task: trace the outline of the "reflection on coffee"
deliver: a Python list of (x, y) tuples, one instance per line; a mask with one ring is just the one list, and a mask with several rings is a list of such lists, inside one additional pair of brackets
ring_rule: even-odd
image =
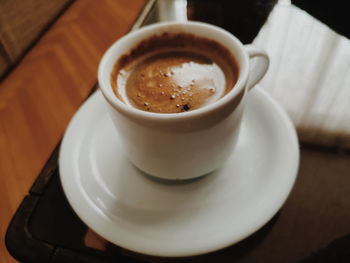
[(128, 54), (124, 55), (115, 65), (111, 75), (111, 83), (116, 96), (123, 102), (141, 110), (162, 113), (171, 113), (184, 112), (202, 107), (218, 100), (230, 91), (236, 83), (238, 75), (238, 67), (235, 60), (227, 49), (214, 41), (187, 34), (164, 34), (159, 36), (155, 36), (141, 43)]

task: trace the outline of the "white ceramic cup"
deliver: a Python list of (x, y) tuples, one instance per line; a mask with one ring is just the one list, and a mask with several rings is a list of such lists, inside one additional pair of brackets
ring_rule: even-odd
[[(126, 35), (114, 43), (104, 55), (100, 63), (98, 73), (98, 80), (100, 88), (109, 106), (110, 115), (118, 132), (126, 157), (137, 167), (146, 173), (160, 178), (178, 180), (198, 177), (209, 173), (223, 165), (232, 153), (239, 134), (246, 92), (256, 84), (264, 75), (268, 69), (269, 61), (267, 54), (263, 51), (250, 46), (243, 46), (239, 40), (227, 31), (215, 26), (198, 22), (168, 22), (155, 24), (142, 28)], [(233, 89), (224, 96), (215, 102), (195, 110), (181, 113), (156, 113), (143, 111), (123, 103), (115, 95), (110, 84), (111, 72), (116, 61), (122, 56), (126, 54), (144, 40), (155, 35), (163, 34), (164, 32), (177, 33), (187, 33), (214, 40), (228, 49), (236, 59), (239, 66), (239, 77)], [(255, 65), (251, 68), (251, 58), (255, 58)]]

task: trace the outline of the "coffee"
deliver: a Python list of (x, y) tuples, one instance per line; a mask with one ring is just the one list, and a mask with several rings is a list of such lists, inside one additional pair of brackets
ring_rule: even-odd
[(155, 36), (142, 42), (129, 53), (120, 58), (114, 66), (111, 76), (111, 84), (116, 95), (123, 102), (141, 110), (162, 113), (172, 113), (183, 112), (200, 108), (216, 101), (229, 92), (234, 86), (238, 77), (238, 67), (236, 61), (227, 49), (213, 40), (198, 37), (188, 34), (170, 34), (166, 33), (159, 36)]

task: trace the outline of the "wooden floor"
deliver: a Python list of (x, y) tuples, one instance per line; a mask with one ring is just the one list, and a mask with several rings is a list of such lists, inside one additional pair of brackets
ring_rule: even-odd
[(110, 44), (128, 31), (144, 4), (146, 0), (76, 0), (25, 57), (13, 72), (1, 83), (0, 90), (0, 233), (0, 263), (16, 262), (8, 253), (5, 247), (4, 238), (9, 221), (21, 201), (63, 134), (66, 127), (71, 117), (88, 94), (96, 81), (96, 75), (98, 63), (103, 53)]

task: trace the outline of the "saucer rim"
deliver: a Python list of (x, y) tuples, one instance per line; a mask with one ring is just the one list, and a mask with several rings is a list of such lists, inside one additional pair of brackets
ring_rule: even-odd
[[(147, 255), (165, 257), (181, 257), (194, 256), (212, 252), (235, 244), (249, 236), (255, 232), (268, 222), (278, 211), (286, 201), (295, 183), (299, 167), (300, 155), (297, 133), (293, 124), (289, 117), (282, 107), (265, 91), (259, 87), (255, 87), (251, 92), (257, 93), (254, 96), (262, 96), (261, 100), (266, 100), (270, 107), (274, 108), (275, 114), (279, 116), (278, 121), (285, 125), (287, 134), (284, 135), (292, 146), (288, 153), (291, 157), (290, 171), (285, 172), (290, 174), (285, 178), (289, 180), (284, 192), (280, 194), (278, 200), (274, 202), (274, 207), (269, 209), (269, 212), (264, 212), (268, 215), (260, 216), (260, 220), (249, 226), (247, 231), (239, 236), (234, 236), (229, 240), (224, 239), (211, 245), (210, 248), (197, 248), (194, 246), (186, 251), (163, 251), (138, 244), (138, 246), (123, 243), (120, 238), (116, 238), (106, 228), (100, 229), (94, 225), (95, 220), (101, 220), (101, 216), (105, 222), (107, 221), (114, 222), (109, 218), (92, 202), (83, 189), (82, 185), (78, 184), (77, 176), (71, 178), (63, 174), (71, 174), (71, 168), (64, 164), (70, 163), (74, 163), (65, 152), (72, 148), (71, 141), (74, 145), (74, 124), (79, 121), (82, 111), (89, 107), (89, 103), (93, 103), (93, 97), (98, 96), (99, 90), (94, 94), (81, 106), (72, 119), (67, 129), (62, 142), (59, 155), (59, 160), (60, 178), (63, 190), (70, 204), (75, 212), (88, 227), (110, 242), (126, 249)], [(74, 183), (77, 183), (77, 187), (74, 189)], [(76, 161), (78, 156), (74, 156)]]

